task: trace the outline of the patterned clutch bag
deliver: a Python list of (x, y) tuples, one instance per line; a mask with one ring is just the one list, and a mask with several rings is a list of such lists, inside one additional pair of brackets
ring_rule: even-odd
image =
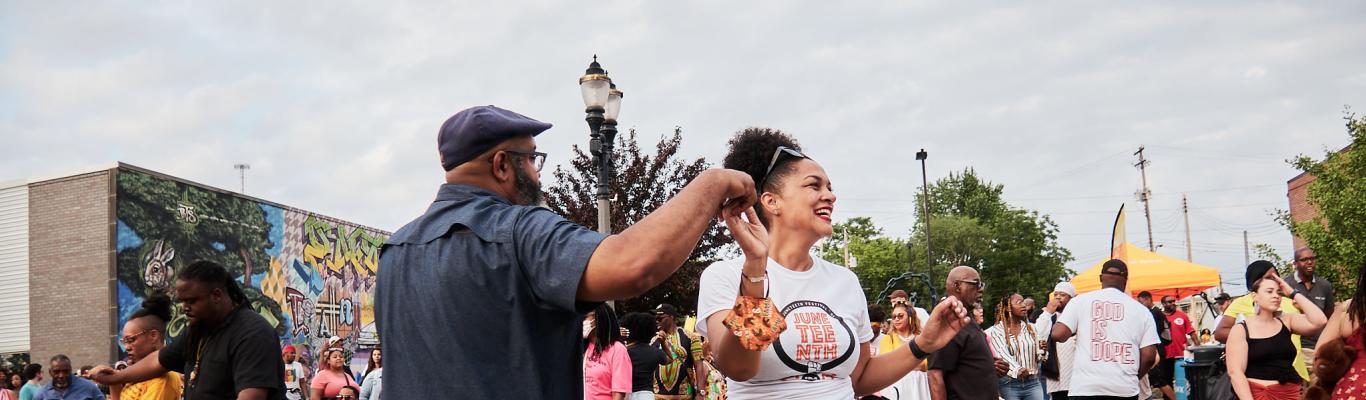
[(777, 310), (770, 299), (745, 296), (739, 296), (730, 316), (723, 321), (724, 325), (728, 327), (739, 339), (741, 344), (747, 349), (753, 351), (763, 351), (773, 342), (777, 340), (780, 334), (787, 328), (784, 316)]

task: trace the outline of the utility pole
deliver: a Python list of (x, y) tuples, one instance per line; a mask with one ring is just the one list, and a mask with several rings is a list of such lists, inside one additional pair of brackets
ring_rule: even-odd
[(239, 192), (245, 194), (245, 171), (251, 168), (248, 164), (240, 163), (233, 166), (235, 169), (239, 170), (240, 182), (240, 188)]
[(1248, 231), (1244, 230), (1243, 233), (1244, 239), (1244, 243), (1245, 261), (1244, 265), (1249, 265), (1251, 261), (1250, 260), (1250, 249), (1248, 239)]
[(843, 228), (844, 240), (844, 265), (847, 267), (851, 267), (850, 261), (849, 244), (848, 228), (847, 226)]
[(1143, 202), (1144, 206), (1144, 213), (1147, 223), (1147, 227), (1149, 250), (1155, 252), (1155, 247), (1152, 232), (1152, 224), (1149, 200), (1150, 202), (1151, 192), (1148, 188), (1146, 180), (1146, 167), (1149, 163), (1144, 156), (1144, 147), (1140, 146), (1134, 154), (1138, 156), (1139, 162), (1134, 165), (1140, 168), (1142, 180), (1142, 188), (1138, 195), (1139, 200)]
[(1192, 247), (1191, 232), (1190, 228), (1187, 198), (1186, 194), (1183, 193), (1182, 205), (1183, 209), (1183, 214), (1185, 226), (1185, 244), (1188, 262), (1193, 262), (1192, 251)]

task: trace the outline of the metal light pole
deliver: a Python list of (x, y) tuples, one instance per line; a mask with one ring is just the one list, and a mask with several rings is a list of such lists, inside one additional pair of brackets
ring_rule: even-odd
[(590, 152), (593, 158), (593, 163), (597, 168), (597, 181), (595, 194), (598, 208), (598, 231), (605, 234), (611, 234), (610, 199), (611, 157), (613, 144), (616, 132), (616, 119), (620, 106), (621, 92), (616, 90), (605, 70), (601, 67), (595, 54), (592, 62), (579, 81), (581, 93), (585, 105), (586, 119), (590, 129)]
[(929, 275), (929, 280), (933, 282), (933, 276), (931, 250), (929, 204), (926, 162), (928, 154), (923, 148), (916, 153), (916, 159), (920, 161), (922, 165), (922, 187), (923, 191), (922, 206), (922, 212), (924, 219), (924, 229), (926, 244), (927, 274)]
[(239, 193), (245, 193), (245, 174), (246, 170), (250, 169), (250, 164), (240, 163), (238, 164), (234, 164), (233, 168), (239, 170), (240, 184)]

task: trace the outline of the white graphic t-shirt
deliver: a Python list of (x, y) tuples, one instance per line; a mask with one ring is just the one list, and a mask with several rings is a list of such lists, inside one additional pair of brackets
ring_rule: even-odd
[[(850, 374), (859, 360), (860, 344), (871, 341), (873, 334), (868, 320), (866, 300), (856, 275), (847, 268), (833, 264), (814, 256), (812, 269), (802, 272), (791, 271), (770, 258), (767, 270), (770, 288), (769, 297), (786, 318), (787, 328), (773, 344), (761, 354), (759, 372), (751, 379), (742, 383), (728, 379), (728, 398), (738, 400), (761, 398), (804, 399), (854, 399), (854, 394)], [(713, 263), (701, 275), (698, 311), (700, 318), (697, 330), (703, 335), (707, 335), (706, 319), (716, 313), (731, 310), (739, 293), (743, 257)]]
[(305, 368), (300, 362), (296, 361), (285, 365), (284, 372), (285, 372), (284, 381), (286, 391), (285, 395), (288, 400), (301, 400), (303, 396), (302, 392), (303, 388), (300, 388), (299, 379), (304, 377)]
[(1080, 295), (1070, 301), (1058, 320), (1072, 330), (1075, 335), (1070, 341), (1076, 341), (1070, 384), (1069, 396), (1117, 396), (1126, 397), (1138, 395), (1140, 390), (1138, 374), (1141, 348), (1160, 344), (1151, 311), (1119, 290), (1108, 288)]

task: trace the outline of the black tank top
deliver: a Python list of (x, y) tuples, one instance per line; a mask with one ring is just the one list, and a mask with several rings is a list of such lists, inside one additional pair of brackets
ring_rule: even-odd
[(1245, 321), (1241, 324), (1247, 337), (1248, 350), (1246, 377), (1254, 379), (1277, 381), (1283, 383), (1299, 383), (1301, 379), (1294, 367), (1294, 362), (1299, 350), (1292, 343), (1290, 330), (1281, 322), (1281, 329), (1274, 335), (1270, 337), (1257, 339), (1251, 338)]

